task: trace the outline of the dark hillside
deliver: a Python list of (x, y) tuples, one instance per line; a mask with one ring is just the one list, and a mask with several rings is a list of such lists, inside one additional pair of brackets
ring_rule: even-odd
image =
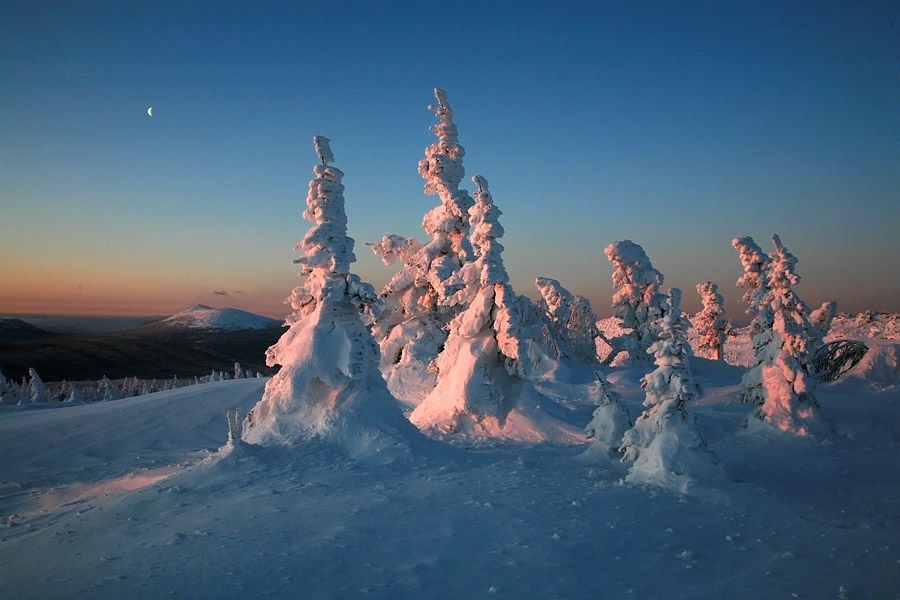
[(56, 335), (19, 319), (11, 318), (0, 318), (0, 343), (28, 340), (51, 337)]
[(44, 381), (59, 381), (64, 379), (72, 381), (100, 379), (104, 375), (112, 379), (131, 377), (150, 378), (191, 377), (209, 374), (212, 370), (230, 372), (237, 361), (244, 369), (271, 375), (275, 370), (265, 367), (265, 350), (277, 341), (283, 331), (281, 325), (263, 329), (224, 331), (186, 328), (156, 323), (129, 330), (97, 334), (51, 335), (29, 339), (8, 339), (0, 336), (0, 370), (7, 378), (17, 381), (27, 374), (28, 368), (34, 368)]

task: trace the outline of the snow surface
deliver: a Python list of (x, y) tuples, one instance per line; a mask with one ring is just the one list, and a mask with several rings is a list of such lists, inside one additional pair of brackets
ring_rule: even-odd
[[(836, 431), (826, 440), (742, 427), (749, 407), (734, 402), (745, 367), (697, 358), (690, 363), (702, 391), (689, 410), (724, 476), (700, 481), (688, 496), (660, 487), (624, 483), (625, 465), (585, 452), (587, 442), (558, 436), (557, 443), (487, 440), (449, 436), (415, 444), (389, 462), (360, 460), (324, 438), (288, 446), (227, 442), (226, 412), (239, 407), (244, 415), (262, 396), (266, 378), (221, 381), (110, 402), (0, 408), (0, 598), (220, 598), (243, 597), (343, 598), (900, 598), (900, 405), (897, 322), (878, 315), (869, 320), (838, 317), (831, 338), (862, 338), (872, 349), (850, 374), (817, 389), (822, 416)], [(536, 381), (549, 422), (584, 428), (596, 407), (597, 381), (592, 369), (571, 366), (565, 379)], [(645, 395), (639, 382), (649, 369), (611, 366), (600, 369), (631, 415), (639, 415)], [(752, 363), (752, 350), (747, 342), (732, 345), (726, 355)], [(421, 435), (409, 427), (410, 442)]]
[(196, 329), (231, 331), (254, 329), (263, 329), (277, 325), (279, 321), (234, 308), (214, 308), (204, 305), (194, 305), (163, 320), (164, 325), (179, 326)]

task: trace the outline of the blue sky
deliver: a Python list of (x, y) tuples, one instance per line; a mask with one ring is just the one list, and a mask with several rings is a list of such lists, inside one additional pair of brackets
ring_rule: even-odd
[(550, 276), (591, 299), (598, 314), (609, 315), (612, 270), (602, 251), (613, 240), (630, 239), (642, 245), (669, 285), (683, 288), (686, 309), (696, 309), (696, 282), (716, 280), (735, 319), (743, 317), (735, 282), (742, 268), (729, 241), (750, 234), (767, 250), (774, 232), (799, 259), (800, 295), (813, 307), (834, 298), (844, 311), (871, 309), (900, 312), (900, 208), (900, 10), (896, 2), (473, 2), (429, 3), (333, 1), (323, 2), (6, 2), (0, 5), (0, 257), (0, 312), (170, 314), (197, 302), (284, 316), (282, 300), (298, 282), (292, 246), (311, 225), (300, 217), (315, 156), (311, 136), (327, 135), (344, 176), (350, 233), (357, 241), (356, 273), (379, 287), (392, 275), (363, 244), (390, 232), (422, 237), (421, 217), (439, 201), (423, 193), (417, 163), (432, 140), (432, 88), (444, 87), (456, 114), (467, 174), (486, 176), (506, 230), (504, 257), (517, 291), (534, 296), (533, 277)]

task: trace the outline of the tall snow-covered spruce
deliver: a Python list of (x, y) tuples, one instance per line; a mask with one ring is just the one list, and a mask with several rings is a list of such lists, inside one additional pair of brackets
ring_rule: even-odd
[(415, 238), (389, 234), (370, 246), (387, 266), (399, 261), (404, 265), (386, 285), (381, 294), (384, 301), (383, 313), (374, 324), (373, 333), (381, 348), (382, 356), (381, 368), (389, 387), (401, 400), (411, 406), (417, 405), (436, 385), (436, 373), (432, 365), (447, 338), (447, 328), (451, 320), (467, 307), (469, 287), (460, 272), (463, 266), (475, 258), (469, 239), (469, 208), (475, 204), (468, 192), (458, 187), (465, 173), (463, 165), (464, 149), (458, 142), (458, 129), (453, 120), (454, 113), (443, 90), (437, 87), (434, 91), (437, 103), (429, 106), (439, 120), (431, 129), (439, 139), (427, 147), (417, 169), (425, 180), (425, 193), (438, 195), (441, 203), (423, 216), (422, 227), (431, 240), (424, 244)]
[(721, 476), (715, 460), (706, 447), (696, 427), (695, 420), (689, 409), (690, 404), (699, 397), (699, 389), (692, 374), (690, 364), (691, 350), (686, 337), (691, 323), (682, 316), (680, 307), (681, 291), (673, 287), (666, 298), (666, 313), (654, 322), (658, 337), (649, 347), (650, 354), (654, 357), (655, 369), (643, 377), (641, 383), (646, 395), (644, 402), (646, 409), (638, 418), (632, 428), (625, 432), (620, 450), (623, 462), (632, 463), (625, 481), (633, 483), (656, 485), (687, 494), (694, 482)]
[(777, 233), (772, 239), (775, 247), (768, 270), (767, 285), (769, 289), (768, 304), (772, 317), (772, 335), (765, 353), (766, 359), (760, 367), (765, 396), (758, 413), (759, 417), (780, 429), (803, 435), (814, 433), (825, 433), (827, 429), (816, 413), (817, 404), (815, 396), (816, 383), (811, 360), (811, 353), (815, 329), (810, 322), (810, 309), (792, 288), (801, 280), (795, 269), (798, 260), (782, 243)]
[(291, 444), (316, 439), (335, 444), (354, 457), (392, 457), (390, 450), (405, 447), (403, 441), (418, 433), (401, 414), (395, 400), (388, 391), (378, 369), (379, 351), (366, 326), (362, 315), (377, 315), (378, 301), (373, 288), (350, 272), (350, 266), (355, 260), (353, 239), (348, 237), (341, 171), (329, 163), (334, 160), (327, 138), (316, 136), (313, 141), (320, 161), (313, 169), (303, 217), (314, 224), (295, 248), (302, 254), (293, 261), (301, 266), (301, 276), (306, 279), (293, 290), (290, 300), (293, 311), (286, 320), (288, 329), (266, 353), (267, 366), (281, 365), (281, 369), (268, 381), (262, 398), (244, 419), (242, 437), (245, 442), (261, 444)]
[[(794, 291), (792, 287), (801, 280), (795, 269), (798, 260), (782, 243), (777, 233), (773, 238), (774, 252), (766, 257), (750, 237), (736, 238), (733, 244), (738, 250), (745, 268), (745, 274), (737, 283), (749, 289), (745, 296), (750, 302), (750, 313), (755, 315), (752, 331), (756, 364), (747, 371), (742, 380), (742, 399), (757, 405), (752, 416), (783, 431), (789, 431), (800, 435), (827, 434), (828, 428), (816, 413), (815, 376), (812, 360), (812, 353), (820, 343), (820, 329), (810, 322), (810, 310)], [(767, 260), (753, 257), (764, 256)]]
[(770, 291), (768, 285), (768, 271), (772, 260), (756, 243), (750, 236), (733, 238), (732, 245), (738, 253), (744, 271), (735, 284), (745, 290), (742, 298), (748, 305), (746, 313), (751, 316), (750, 331), (755, 360), (755, 364), (742, 376), (740, 399), (744, 403), (761, 404), (765, 398), (761, 374), (763, 365), (772, 359), (766, 354), (774, 336), (772, 328), (773, 320), (770, 303)]

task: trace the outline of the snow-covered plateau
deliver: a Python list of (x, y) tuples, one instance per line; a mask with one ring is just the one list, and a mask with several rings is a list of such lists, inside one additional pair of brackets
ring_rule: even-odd
[[(110, 402), (0, 407), (0, 565), (0, 598), (210, 598), (243, 597), (350, 598), (897, 598), (900, 594), (900, 394), (898, 390), (897, 319), (878, 314), (872, 321), (837, 317), (832, 337), (861, 340), (871, 347), (864, 360), (836, 382), (819, 387), (820, 412), (836, 431), (828, 440), (743, 428), (748, 406), (734, 402), (744, 367), (696, 358), (692, 364), (703, 389), (691, 410), (723, 476), (699, 482), (691, 494), (622, 482), (628, 470), (621, 463), (592, 460), (586, 443), (459, 442), (451, 436), (422, 441), (405, 431), (397, 441), (409, 451), (351, 457), (339, 446), (318, 440), (286, 446), (258, 446), (227, 439), (227, 411), (237, 408), (244, 414), (260, 400), (267, 379), (228, 380)], [(554, 415), (574, 430), (584, 428), (596, 407), (589, 400), (596, 379), (592, 370), (571, 368), (567, 378), (546, 378), (536, 383), (546, 397), (555, 398)], [(641, 413), (643, 368), (601, 367), (633, 417)], [(728, 361), (752, 363), (746, 329), (725, 344)]]

